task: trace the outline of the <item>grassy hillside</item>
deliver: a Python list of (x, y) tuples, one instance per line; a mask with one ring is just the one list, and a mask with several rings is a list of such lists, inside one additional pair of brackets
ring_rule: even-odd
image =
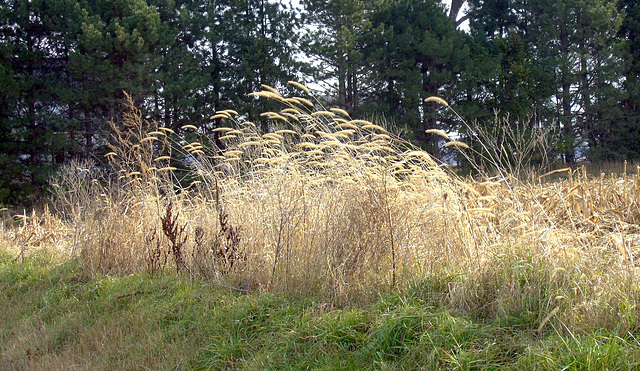
[[(630, 169), (615, 175), (589, 175), (585, 169), (562, 169), (537, 176), (503, 153), (518, 153), (481, 142), (470, 145), (450, 140), (444, 132), (434, 131), (470, 160), (480, 157), (493, 168), (474, 179), (456, 176), (426, 153), (374, 123), (352, 119), (340, 109), (325, 109), (305, 97), (285, 98), (269, 87), (256, 96), (281, 102), (283, 110), (262, 114), (272, 122), (266, 134), (228, 109), (212, 116), (228, 125), (215, 129), (216, 137), (201, 136), (198, 128), (185, 124), (180, 134), (144, 120), (132, 105), (123, 126), (113, 126), (109, 169), (86, 161), (68, 164), (51, 183), (56, 197), (44, 212), (11, 216), (1, 228), (3, 309), (9, 319), (2, 324), (2, 368), (13, 369), (65, 368), (177, 369), (348, 368), (529, 368), (624, 369), (638, 364), (637, 332), (640, 327), (638, 254), (640, 250), (640, 175)], [(225, 148), (207, 153), (205, 143), (223, 143)]]
[(94, 370), (137, 369), (492, 369), (629, 369), (640, 366), (640, 345), (632, 332), (618, 334), (597, 329), (569, 333), (558, 323), (541, 333), (536, 330), (540, 322), (525, 313), (499, 316), (490, 320), (455, 313), (438, 305), (432, 298), (435, 289), (447, 282), (417, 282), (401, 292), (382, 296), (368, 305), (336, 308), (316, 298), (297, 298), (264, 293), (241, 294), (221, 288), (210, 282), (171, 275), (153, 276), (143, 273), (117, 277), (103, 276), (88, 278), (77, 259), (54, 265), (47, 256), (37, 255), (19, 262), (4, 252), (0, 269), (2, 323), (0, 327), (0, 368), (4, 370), (49, 370), (72, 369)]

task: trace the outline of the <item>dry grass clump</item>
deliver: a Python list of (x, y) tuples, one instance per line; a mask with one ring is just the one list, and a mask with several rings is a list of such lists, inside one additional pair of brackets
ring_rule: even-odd
[(9, 253), (17, 259), (21, 259), (32, 253), (42, 252), (44, 249), (48, 253), (54, 252), (55, 253), (52, 257), (54, 261), (67, 259), (74, 254), (70, 249), (69, 241), (71, 234), (71, 230), (68, 224), (63, 221), (56, 215), (50, 212), (49, 207), (45, 206), (44, 210), (37, 214), (34, 209), (30, 214), (23, 210), (23, 214), (11, 215), (8, 209), (0, 210), (3, 218), (3, 223), (0, 229), (0, 249)]
[[(341, 302), (354, 293), (373, 294), (401, 282), (425, 267), (436, 270), (443, 264), (477, 255), (476, 238), (469, 232), (482, 215), (465, 214), (465, 185), (440, 169), (430, 155), (389, 134), (383, 127), (364, 120), (353, 120), (343, 109), (316, 110), (314, 104), (307, 98), (284, 98), (269, 88), (255, 95), (278, 100), (285, 106), (281, 111), (262, 114), (269, 122), (270, 132), (262, 134), (254, 123), (234, 119), (236, 113), (230, 110), (218, 112), (212, 117), (229, 125), (214, 130), (225, 147), (204, 151), (203, 138), (187, 143), (178, 135), (145, 120), (133, 105), (120, 128), (113, 124), (112, 152), (107, 154), (113, 169), (99, 169), (90, 163), (71, 164), (64, 169), (54, 185), (60, 210), (75, 225), (74, 245), (80, 249), (87, 269), (92, 272), (123, 273), (140, 270), (159, 271), (171, 266), (179, 272), (215, 279), (242, 290), (258, 288), (275, 291), (326, 293)], [(187, 125), (183, 130), (190, 133), (195, 129)]]
[[(270, 131), (265, 133), (230, 110), (218, 112), (212, 117), (225, 125), (214, 130), (223, 148), (206, 147), (213, 139), (202, 137), (190, 142), (184, 141), (185, 133), (196, 138), (197, 128), (187, 124), (179, 134), (145, 121), (133, 105), (122, 127), (114, 126), (110, 171), (87, 163), (67, 165), (56, 182), (60, 212), (67, 217), (72, 227), (70, 244), (80, 251), (88, 272), (117, 273), (174, 269), (179, 273), (203, 277), (239, 290), (263, 290), (323, 296), (341, 305), (417, 280), (439, 281), (425, 290), (431, 301), (482, 317), (519, 316), (531, 331), (599, 326), (628, 330), (638, 326), (637, 288), (640, 208), (640, 177), (634, 176), (589, 178), (584, 172), (566, 170), (555, 175), (565, 177), (550, 183), (548, 173), (525, 183), (510, 175), (466, 181), (440, 168), (429, 154), (392, 135), (382, 126), (363, 120), (354, 120), (342, 109), (325, 109), (304, 97), (283, 98), (275, 89), (267, 87), (254, 96), (279, 101), (284, 109), (263, 114)], [(450, 147), (469, 151), (463, 143), (454, 142)]]

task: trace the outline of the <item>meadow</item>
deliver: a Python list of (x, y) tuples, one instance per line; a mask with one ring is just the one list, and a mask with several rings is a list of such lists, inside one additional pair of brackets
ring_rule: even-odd
[(211, 152), (195, 126), (184, 125), (182, 135), (144, 120), (142, 113), (131, 104), (122, 126), (113, 124), (108, 169), (88, 161), (68, 163), (51, 183), (55, 197), (43, 212), (6, 216), (0, 236), (2, 301), (0, 307), (6, 318), (0, 328), (0, 369), (170, 369), (262, 369), (266, 368), (377, 369), (492, 369), (497, 367), (536, 369), (629, 369), (640, 365), (638, 287), (640, 173), (626, 166), (617, 174), (591, 174), (583, 168), (554, 170), (543, 174), (501, 165), (501, 151), (493, 152), (486, 145), (452, 141), (445, 132), (431, 131), (463, 154), (476, 150), (496, 165), (494, 173), (462, 178), (380, 124), (351, 118), (345, 110), (320, 108), (303, 85), (291, 83), (309, 98), (283, 96), (269, 86), (253, 95), (281, 103), (281, 111), (263, 113), (273, 128), (266, 134), (231, 110), (216, 112), (214, 118), (228, 124), (213, 130), (225, 149)]

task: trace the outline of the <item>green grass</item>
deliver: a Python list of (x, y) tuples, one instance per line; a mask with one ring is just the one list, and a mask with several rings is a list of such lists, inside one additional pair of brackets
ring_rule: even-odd
[(490, 319), (456, 314), (438, 306), (432, 296), (445, 289), (447, 277), (420, 282), (401, 292), (381, 297), (369, 305), (337, 309), (311, 298), (254, 293), (244, 295), (221, 288), (212, 283), (183, 277), (139, 274), (115, 277), (107, 276), (88, 278), (77, 260), (54, 265), (46, 255), (35, 255), (19, 262), (3, 251), (0, 255), (0, 311), (4, 319), (0, 322), (0, 370), (53, 369), (154, 369), (498, 369), (630, 369), (640, 366), (640, 344), (632, 333), (617, 334), (600, 331), (569, 332), (550, 321), (547, 331), (540, 334), (534, 329), (538, 323), (526, 323), (526, 316), (505, 315)]

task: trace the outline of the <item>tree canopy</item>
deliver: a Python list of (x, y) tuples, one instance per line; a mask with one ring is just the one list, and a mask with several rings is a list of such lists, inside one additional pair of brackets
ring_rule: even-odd
[(428, 129), (442, 129), (464, 137), (470, 135), (459, 119), (424, 98), (438, 96), (452, 104), (466, 121), (492, 128), (498, 120), (517, 128), (554, 128), (554, 149), (558, 157), (569, 164), (583, 158), (591, 160), (632, 160), (640, 157), (640, 5), (634, 0), (383, 0), (301, 0), (299, 6), (284, 0), (206, 0), (1, 0), (0, 9), (0, 205), (27, 203), (45, 190), (48, 178), (57, 166), (73, 158), (104, 158), (109, 124), (120, 122), (127, 93), (148, 119), (177, 132), (186, 124), (197, 126), (199, 135), (209, 134), (220, 124), (210, 117), (221, 109), (234, 109), (259, 124), (261, 112), (272, 109), (267, 104), (247, 96), (265, 85), (285, 90), (290, 79), (311, 84), (326, 104), (348, 110), (353, 117), (386, 119), (414, 143), (441, 157), (445, 155), (438, 136), (424, 133)]

